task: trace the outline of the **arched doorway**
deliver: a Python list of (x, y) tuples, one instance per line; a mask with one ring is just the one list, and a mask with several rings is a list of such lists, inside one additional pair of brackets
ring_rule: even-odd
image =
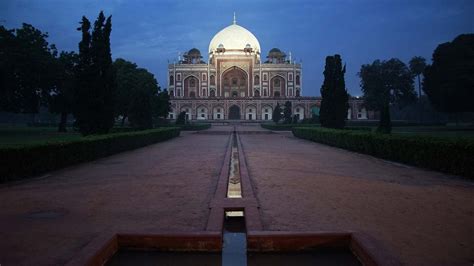
[(228, 119), (233, 120), (240, 120), (240, 108), (236, 105), (234, 105), (229, 108), (229, 110)]

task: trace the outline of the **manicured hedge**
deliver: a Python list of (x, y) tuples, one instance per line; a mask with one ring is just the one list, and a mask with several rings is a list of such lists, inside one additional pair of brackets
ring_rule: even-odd
[(317, 128), (301, 128), (293, 128), (293, 134), (297, 137), (329, 145), (375, 156), (381, 158), (430, 169), (464, 176), (474, 178), (474, 141), (465, 139), (455, 140), (424, 136), (411, 136), (387, 135), (361, 131), (340, 130)]
[(37, 175), (53, 170), (78, 163), (88, 161), (107, 156), (124, 151), (133, 149), (169, 139), (178, 136), (180, 132), (179, 128), (164, 128), (141, 131), (92, 136), (85, 137), (75, 141), (47, 143), (7, 148), (0, 148), (0, 182)]
[[(276, 124), (262, 123), (261, 126), (263, 128), (276, 131), (290, 131), (294, 128), (299, 127), (321, 127), (321, 125), (319, 124), (303, 124), (305, 125), (299, 124)], [(373, 129), (370, 127), (354, 126), (350, 126), (345, 128), (345, 129), (354, 130), (366, 131), (370, 131)]]

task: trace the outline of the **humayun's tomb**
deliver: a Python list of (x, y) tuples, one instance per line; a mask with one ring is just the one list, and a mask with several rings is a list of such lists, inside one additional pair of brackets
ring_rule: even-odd
[[(303, 96), (303, 78), (302, 65), (293, 60), (290, 52), (288, 56), (278, 48), (274, 48), (269, 51), (266, 60), (262, 62), (260, 44), (256, 37), (248, 30), (237, 24), (234, 16), (233, 24), (219, 31), (211, 40), (208, 51), (209, 58), (206, 64), (199, 50), (194, 48), (183, 54), (176, 63), (168, 65), (168, 88), (171, 98), (171, 111), (169, 115), (169, 119), (175, 119), (179, 113), (185, 111), (187, 120), (271, 120), (274, 107), (279, 103), (282, 108), (286, 100), (292, 103), (292, 113), (301, 119), (310, 118), (313, 114), (319, 114), (320, 97), (313, 97)], [(361, 119), (373, 119), (375, 113), (365, 110), (362, 99), (350, 98), (349, 103), (348, 119), (352, 120)], [(312, 83), (311, 86), (321, 86)]]

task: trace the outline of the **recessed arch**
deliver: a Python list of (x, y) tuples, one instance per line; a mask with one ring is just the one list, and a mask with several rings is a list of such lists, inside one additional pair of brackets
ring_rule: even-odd
[(275, 74), (270, 80), (270, 96), (273, 97), (285, 97), (286, 95), (286, 81), (285, 77), (279, 74)]
[[(232, 97), (232, 91), (238, 91), (238, 97), (243, 97), (248, 96), (249, 86), (249, 74), (243, 69), (237, 66), (232, 66), (221, 73), (220, 80), (220, 88), (221, 96), (228, 97)], [(226, 80), (228, 82), (222, 82)]]
[(208, 107), (204, 105), (198, 105), (200, 106), (196, 107), (196, 119), (199, 120), (207, 120), (208, 118), (209, 110), (208, 112)]
[(193, 98), (198, 96), (200, 88), (200, 80), (196, 75), (190, 74), (185, 77), (183, 81), (184, 85), (184, 97), (191, 97)]
[(228, 118), (230, 120), (240, 120), (241, 118), (240, 107), (237, 105), (233, 105), (229, 107)]
[(272, 118), (273, 111), (273, 107), (271, 105), (267, 104), (266, 104), (261, 107), (261, 120), (271, 120)]

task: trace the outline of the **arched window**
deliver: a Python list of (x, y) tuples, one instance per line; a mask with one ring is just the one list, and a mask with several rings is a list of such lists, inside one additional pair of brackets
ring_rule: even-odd
[(300, 85), (300, 76), (298, 75), (296, 75), (296, 85)]
[(206, 81), (207, 79), (207, 75), (205, 74), (202, 75), (203, 81)]
[(171, 90), (170, 89), (169, 94), (171, 98), (174, 97), (174, 92), (175, 91)]
[(296, 90), (296, 97), (299, 97), (300, 95), (300, 90)]
[(279, 77), (278, 79), (277, 77), (274, 81), (274, 86), (276, 87), (280, 87), (281, 86), (280, 81)]
[(290, 72), (288, 77), (289, 81), (293, 81), (293, 74), (291, 73)]
[(238, 79), (236, 78), (232, 78), (232, 85), (237, 85), (238, 83)]
[(192, 98), (196, 98), (194, 97), (196, 96), (194, 91), (191, 91), (190, 93), (190, 97)]
[(255, 75), (254, 80), (254, 85), (259, 85), (260, 81), (260, 79), (259, 75)]
[(237, 91), (233, 91), (232, 93), (232, 97), (238, 97), (238, 92)]
[(263, 96), (267, 96), (267, 90), (265, 88), (263, 91)]
[(274, 93), (274, 97), (280, 97), (280, 92), (279, 91), (275, 91)]
[(215, 97), (215, 90), (211, 90), (210, 93), (210, 97)]
[(169, 84), (172, 85), (174, 85), (174, 76), (170, 76), (169, 80)]
[(259, 90), (255, 90), (254, 95), (256, 96), (254, 97), (259, 97), (260, 95), (260, 94)]
[(212, 75), (210, 77), (210, 85), (215, 85), (215, 77), (216, 76)]
[(194, 78), (190, 78), (189, 85), (191, 87), (195, 87), (196, 85), (196, 79)]
[(203, 89), (202, 91), (202, 95), (204, 96), (208, 96), (206, 94), (206, 89)]

